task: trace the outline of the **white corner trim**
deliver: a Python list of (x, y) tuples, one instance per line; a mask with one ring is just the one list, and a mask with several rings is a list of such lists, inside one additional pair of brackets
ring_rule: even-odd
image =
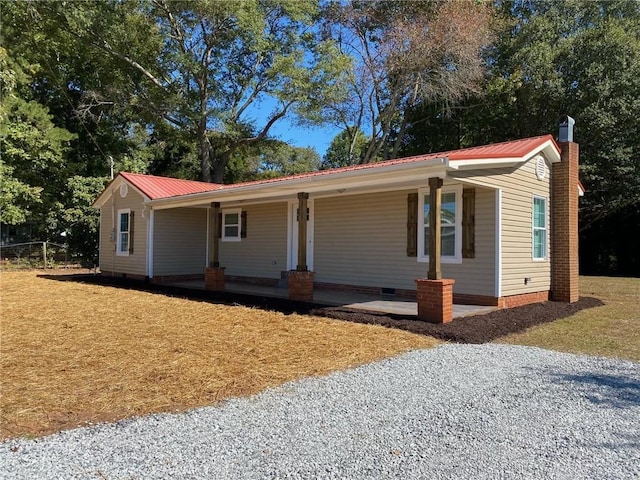
[(147, 274), (148, 278), (153, 278), (154, 274), (154, 213), (155, 213), (153, 209), (150, 209), (147, 216)]
[(210, 262), (209, 254), (210, 248), (210, 244), (213, 234), (211, 230), (211, 221), (210, 223), (211, 215), (211, 208), (210, 206), (206, 208), (206, 239), (205, 264), (205, 268), (209, 266)]
[(495, 298), (501, 298), (502, 282), (502, 190), (497, 188), (495, 199), (495, 256)]

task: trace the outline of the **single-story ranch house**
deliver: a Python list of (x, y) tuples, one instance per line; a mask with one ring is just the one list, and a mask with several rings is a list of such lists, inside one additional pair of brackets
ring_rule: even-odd
[(578, 145), (573, 142), (573, 119), (565, 117), (558, 142), (550, 135), (476, 147), (231, 185), (224, 185), (120, 172), (93, 203), (100, 211), (99, 266), (102, 274), (159, 281), (204, 277), (207, 290), (224, 290), (226, 281), (243, 281), (275, 285), (286, 283), (290, 299), (312, 301), (314, 289), (352, 289), (356, 291), (387, 293), (418, 298), (418, 317), (432, 322), (450, 321), (452, 302), (507, 307), (549, 300), (572, 302), (578, 299), (578, 197), (584, 193), (578, 179)]

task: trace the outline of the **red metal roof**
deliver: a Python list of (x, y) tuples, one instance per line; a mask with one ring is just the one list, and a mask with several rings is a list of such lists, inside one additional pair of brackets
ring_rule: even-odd
[(522, 158), (536, 148), (551, 140), (559, 152), (559, 147), (550, 134), (542, 136), (461, 149), (402, 158), (374, 163), (355, 165), (288, 176), (242, 183), (220, 185), (219, 189), (228, 189), (240, 186), (274, 183), (286, 180), (323, 176), (341, 172), (373, 169), (385, 166), (404, 164), (447, 157), (450, 161), (463, 160), (483, 160), (503, 158)]
[(379, 162), (304, 173), (290, 176), (225, 185), (140, 174), (126, 173), (120, 172), (121, 176), (130, 182), (152, 200), (217, 190), (226, 190), (244, 186), (276, 183), (289, 180), (326, 176), (341, 172), (375, 169), (380, 167), (412, 163), (441, 158), (447, 158), (451, 161), (472, 160), (483, 160), (511, 158), (521, 158), (550, 140), (559, 153), (560, 149), (551, 135), (530, 138), (442, 152), (421, 155)]
[(448, 152), (444, 152), (450, 160), (468, 160), (475, 159), (480, 160), (498, 158), (516, 158), (523, 157), (538, 147), (550, 140), (553, 142), (558, 152), (560, 152), (560, 148), (551, 135), (546, 135), (535, 137), (518, 140), (473, 147)]
[(119, 174), (143, 193), (151, 200), (204, 192), (219, 189), (222, 185), (210, 183), (149, 175), (121, 172)]

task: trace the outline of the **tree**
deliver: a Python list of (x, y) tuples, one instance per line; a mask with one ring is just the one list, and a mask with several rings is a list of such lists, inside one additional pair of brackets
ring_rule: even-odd
[(348, 128), (336, 135), (329, 146), (323, 158), (322, 165), (322, 169), (328, 169), (363, 163), (369, 143), (369, 139), (365, 135), (359, 128)]
[[(632, 0), (598, 1), (573, 0), (566, 2), (504, 2), (503, 9), (511, 19), (510, 29), (503, 34), (496, 46), (494, 70), (487, 99), (493, 108), (478, 109), (470, 119), (475, 124), (488, 126), (479, 130), (478, 134), (498, 140), (505, 136), (513, 138), (557, 131), (557, 116), (567, 112), (576, 119), (575, 141), (580, 144), (581, 158), (580, 177), (588, 192), (581, 201), (580, 222), (581, 244), (586, 246), (580, 261), (584, 272), (611, 273), (623, 267), (640, 275), (640, 257), (637, 248), (628, 248), (636, 242), (627, 233), (625, 222), (637, 219), (640, 206), (640, 101), (640, 4)], [(598, 249), (609, 254), (605, 255), (595, 254)]]
[(97, 265), (98, 241), (100, 218), (99, 211), (91, 206), (96, 197), (102, 192), (109, 179), (105, 177), (91, 177), (73, 176), (67, 180), (64, 191), (60, 197), (60, 201), (56, 204), (57, 208), (55, 218), (57, 230), (66, 234), (66, 241), (71, 251), (80, 256), (83, 263), (90, 267)]
[(40, 196), (41, 188), (36, 187), (32, 187), (13, 176), (13, 168), (7, 165), (0, 158), (0, 223), (10, 225), (16, 225), (24, 223), (28, 220), (35, 205), (41, 202)]
[(327, 10), (327, 34), (336, 37), (343, 50), (356, 58), (356, 67), (349, 79), (350, 97), (346, 104), (330, 106), (327, 110), (335, 119), (346, 127), (369, 128), (371, 140), (362, 161), (367, 163), (380, 156), (385, 159), (394, 158), (398, 155), (408, 123), (407, 111), (423, 101), (435, 102), (447, 107), (460, 101), (470, 94), (479, 91), (485, 70), (481, 53), (490, 40), (490, 23), (492, 11), (487, 2), (454, 2), (438, 1), (409, 3), (399, 2), (353, 2), (347, 5), (332, 3)]
[[(317, 7), (313, 0), (224, 2), (155, 0), (147, 1), (74, 3), (65, 4), (43, 3), (30, 5), (34, 22), (28, 27), (41, 32), (40, 20), (55, 22), (59, 28), (74, 35), (79, 45), (89, 45), (96, 56), (107, 56), (118, 74), (112, 76), (113, 82), (84, 94), (87, 99), (85, 109), (90, 112), (94, 106), (100, 109), (105, 102), (136, 111), (144, 122), (154, 126), (162, 122), (182, 131), (198, 148), (201, 176), (204, 181), (222, 182), (225, 168), (233, 151), (265, 139), (275, 122), (292, 114), (301, 122), (319, 122), (321, 106), (337, 99), (341, 91), (341, 77), (347, 69), (348, 59), (338, 53), (332, 41), (317, 41), (312, 24)], [(261, 121), (255, 118), (257, 106), (263, 107)]]
[(314, 171), (320, 168), (321, 160), (316, 150), (309, 147), (293, 147), (284, 142), (277, 140), (266, 140), (257, 145), (249, 146), (241, 151), (231, 159), (227, 173), (230, 183), (281, 177)]
[(635, 237), (629, 234), (640, 214), (640, 79), (640, 4), (632, 0), (601, 1), (575, 0), (560, 2), (527, 0), (499, 2), (502, 28), (493, 47), (487, 51), (487, 63), (490, 67), (484, 95), (467, 100), (455, 110), (452, 120), (440, 118), (433, 104), (424, 103), (414, 120), (424, 114), (427, 120), (414, 122), (409, 129), (413, 149), (421, 142), (424, 149), (476, 145), (556, 132), (560, 114), (569, 114), (576, 119), (575, 141), (580, 144), (580, 177), (588, 192), (580, 201), (581, 268), (583, 272), (596, 273), (633, 272), (640, 276), (640, 260)]
[(26, 101), (21, 95), (23, 87), (30, 80), (27, 71), (36, 67), (12, 60), (4, 48), (0, 48), (0, 71), (2, 71), (2, 86), (0, 106), (0, 149), (2, 156), (0, 163), (0, 203), (3, 223), (12, 224), (23, 223), (30, 218), (38, 221), (39, 234), (44, 235), (48, 207), (56, 196), (60, 188), (59, 180), (64, 169), (64, 156), (68, 148), (69, 143), (74, 137), (71, 133), (54, 125), (47, 108), (35, 101)]

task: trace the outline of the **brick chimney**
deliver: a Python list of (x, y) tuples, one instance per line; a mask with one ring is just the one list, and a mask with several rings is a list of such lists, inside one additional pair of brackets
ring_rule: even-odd
[(561, 161), (553, 164), (551, 171), (551, 300), (571, 303), (577, 301), (579, 297), (578, 264), (578, 191), (579, 145), (573, 142), (573, 127), (575, 123), (574, 119), (566, 115), (560, 117), (559, 139), (558, 143), (561, 149)]

